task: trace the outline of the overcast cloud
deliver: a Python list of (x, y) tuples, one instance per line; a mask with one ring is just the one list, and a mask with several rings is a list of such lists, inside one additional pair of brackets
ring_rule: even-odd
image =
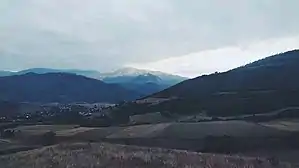
[[(0, 0), (0, 69), (13, 70), (35, 67), (70, 68), (92, 69), (104, 71), (128, 65), (159, 70), (190, 76), (194, 76), (219, 69), (228, 69), (256, 58), (260, 58), (264, 54), (283, 51), (292, 48), (299, 48), (299, 9), (298, 11), (299, 1), (292, 0), (152, 0), (22, 0)], [(195, 57), (197, 62), (205, 62), (209, 65), (195, 64)], [(263, 45), (262, 52), (257, 49), (259, 45)], [(229, 48), (240, 52), (227, 52)], [(294, 41), (287, 44), (283, 40)], [(185, 64), (181, 65), (181, 60), (184, 60)], [(161, 65), (168, 62), (168, 66)]]

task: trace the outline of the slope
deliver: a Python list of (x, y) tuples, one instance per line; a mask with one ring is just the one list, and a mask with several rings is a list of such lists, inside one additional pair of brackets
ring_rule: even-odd
[(299, 98), (299, 81), (296, 76), (299, 72), (299, 50), (294, 50), (272, 56), (235, 69), (222, 73), (218, 73), (202, 76), (192, 79), (183, 82), (170, 88), (149, 97), (163, 98), (176, 97), (178, 99), (163, 105), (164, 109), (170, 111), (174, 110), (181, 111), (184, 109), (198, 112), (203, 111), (213, 114), (222, 115), (232, 115), (243, 114), (262, 113), (287, 107), (299, 106), (299, 103), (295, 100)]
[(167, 97), (176, 96), (181, 97), (200, 96), (204, 96), (224, 92), (244, 91), (253, 90), (299, 90), (299, 80), (293, 75), (299, 73), (299, 50), (295, 50), (291, 51), (266, 58), (262, 60), (249, 64), (245, 66), (234, 69), (227, 72), (201, 76), (196, 78), (185, 81), (153, 96), (156, 97)]

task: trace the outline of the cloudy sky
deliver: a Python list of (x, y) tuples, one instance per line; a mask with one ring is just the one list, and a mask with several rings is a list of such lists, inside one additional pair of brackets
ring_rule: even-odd
[(17, 70), (35, 67), (70, 68), (90, 69), (105, 71), (127, 66), (157, 70), (193, 77), (201, 74), (227, 70), (263, 57), (276, 53), (299, 48), (299, 1), (292, 0), (150, 0), (8, 0), (0, 0), (0, 70)]

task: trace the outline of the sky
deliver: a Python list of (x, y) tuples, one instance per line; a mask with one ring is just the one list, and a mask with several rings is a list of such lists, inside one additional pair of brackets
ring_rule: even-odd
[(299, 5), (299, 1), (292, 0), (176, 0), (47, 0), (0, 0), (0, 70), (18, 70), (36, 67), (83, 69), (106, 71), (128, 66), (145, 69), (157, 70), (189, 77), (193, 77), (217, 71), (225, 71), (273, 54), (299, 48)]

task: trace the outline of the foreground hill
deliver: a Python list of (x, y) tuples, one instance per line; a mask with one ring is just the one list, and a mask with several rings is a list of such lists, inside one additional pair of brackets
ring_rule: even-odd
[(201, 76), (193, 79), (188, 80), (149, 97), (162, 98), (179, 98), (169, 102), (157, 109), (170, 111), (187, 112), (189, 111), (198, 112), (204, 111), (210, 114), (217, 115), (235, 115), (270, 112), (274, 110), (290, 107), (295, 107), (299, 106), (299, 102), (295, 100), (299, 99), (299, 80), (295, 77), (299, 72), (299, 49), (275, 55), (229, 71), (227, 72)]
[(125, 100), (133, 100), (139, 97), (140, 95), (133, 91), (127, 90), (117, 85), (111, 84), (107, 84), (101, 81), (77, 75), (62, 73), (54, 73), (42, 74), (28, 73), (28, 74), (4, 77), (0, 77), (0, 100), (4, 100), (14, 102), (35, 102), (42, 103), (57, 102), (61, 103), (80, 102), (86, 102), (90, 103), (95, 102), (117, 102)]
[(119, 167), (124, 168), (137, 168), (141, 167), (146, 168), (181, 168), (185, 167), (192, 168), (202, 168), (206, 167), (213, 168), (232, 168), (230, 167), (241, 168), (247, 167), (256, 168), (291, 168), (291, 165), (283, 163), (274, 163), (270, 161), (262, 159), (248, 158), (219, 155), (203, 154), (192, 152), (173, 150), (167, 150), (156, 148), (146, 148), (131, 146), (119, 145), (115, 145), (104, 143), (94, 143), (90, 144), (84, 143), (78, 143), (74, 144), (63, 144), (20, 153), (0, 157), (0, 165), (6, 168), (26, 168), (37, 167), (41, 168), (60, 167), (70, 167), (75, 168), (88, 167), (99, 168), (103, 167), (108, 168), (115, 168)]
[(275, 55), (255, 62), (242, 67), (231, 70), (227, 72), (201, 76), (184, 82), (166, 90), (155, 95), (155, 97), (200, 97), (220, 93), (230, 92), (253, 91), (258, 91), (289, 90), (299, 90), (299, 81), (294, 74), (299, 74), (299, 50), (294, 50), (284, 53)]

